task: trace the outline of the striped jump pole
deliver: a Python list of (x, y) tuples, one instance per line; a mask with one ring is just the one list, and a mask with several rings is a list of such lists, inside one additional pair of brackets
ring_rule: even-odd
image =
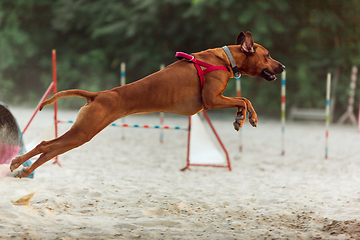
[(328, 143), (329, 131), (328, 133), (329, 127), (330, 103), (330, 97), (331, 79), (331, 75), (329, 72), (327, 75), (326, 100), (326, 110), (325, 108), (326, 118), (325, 127), (326, 131), (325, 138), (326, 136), (325, 143), (325, 159), (328, 159)]
[(122, 62), (120, 68), (120, 85), (122, 86), (126, 84), (126, 80), (125, 76), (126, 72), (126, 63), (124, 62)]
[[(236, 78), (236, 91), (237, 97), (241, 97), (241, 83), (240, 78)], [(243, 150), (242, 132), (242, 128), (240, 128), (239, 135), (239, 151), (242, 152)]]
[[(126, 83), (126, 63), (124, 62), (122, 62), (120, 68), (120, 86), (124, 86)], [(125, 132), (122, 128), (122, 132), (121, 134), (122, 136), (122, 140), (125, 140)], [(125, 117), (121, 119), (121, 121), (124, 125), (125, 124)]]
[[(164, 122), (164, 113), (162, 112), (158, 113), (160, 114), (160, 126), (163, 126)], [(160, 128), (160, 143), (163, 143), (164, 139), (164, 132), (162, 128)], [(165, 67), (165, 65), (163, 64), (160, 65), (160, 70), (163, 70)]]
[(140, 128), (157, 129), (177, 130), (184, 130), (188, 131), (189, 130), (188, 127), (180, 126), (175, 126), (161, 125), (143, 124), (142, 125), (136, 124), (121, 124), (113, 123), (109, 126), (120, 127), (127, 127)]
[(53, 89), (54, 87), (54, 82), (51, 82), (48, 88), (42, 97), (37, 106), (35, 110), (35, 111), (27, 124), (23, 130), (22, 133), (24, 135), (26, 131), (35, 117), (39, 110), (39, 108), (42, 102), (46, 100), (46, 99), (49, 95)]
[(284, 156), (285, 152), (285, 118), (286, 100), (286, 73), (284, 70), (282, 74), (281, 89), (281, 120), (282, 138), (282, 151), (281, 155)]
[[(56, 50), (53, 50), (52, 53), (53, 72), (53, 81), (54, 85), (53, 90), (53, 94), (56, 94), (57, 92), (57, 76), (56, 59)], [(58, 127), (57, 110), (57, 101), (55, 101), (54, 106), (54, 118), (55, 134), (55, 138), (59, 137), (58, 136)], [(61, 166), (60, 162), (58, 160), (58, 156), (56, 156), (54, 161), (53, 164), (57, 164), (60, 166)]]
[[(114, 127), (118, 127), (127, 128), (125, 127), (134, 128), (139, 128), (154, 129), (158, 129), (175, 130), (184, 130), (188, 131), (190, 127), (186, 126), (176, 126), (162, 125), (146, 124), (142, 124), (120, 123), (113, 123), (109, 125)], [(59, 123), (68, 123), (72, 124), (76, 121), (70, 120), (66, 121), (60, 120)]]

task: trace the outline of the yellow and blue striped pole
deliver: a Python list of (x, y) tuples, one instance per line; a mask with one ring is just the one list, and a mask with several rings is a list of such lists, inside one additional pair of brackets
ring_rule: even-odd
[(281, 89), (281, 117), (282, 135), (282, 151), (281, 155), (283, 156), (285, 153), (285, 117), (286, 99), (286, 73), (284, 70), (282, 74)]
[(127, 63), (123, 62), (121, 64), (120, 72), (121, 70), (120, 74), (120, 78), (121, 76), (120, 81), (120, 85), (122, 86), (126, 84), (126, 80), (125, 76), (126, 70), (126, 64)]
[[(126, 66), (125, 62), (122, 62), (120, 68), (120, 85), (123, 86), (126, 84), (126, 80), (125, 76), (126, 70)], [(122, 140), (126, 139), (125, 138), (124, 128), (123, 130), (122, 128)], [(125, 117), (121, 119), (122, 124), (125, 124)]]
[(327, 75), (327, 80), (326, 97), (326, 107), (325, 111), (326, 115), (326, 119), (325, 123), (326, 133), (325, 138), (326, 136), (325, 143), (325, 159), (328, 159), (328, 146), (329, 128), (329, 122), (330, 116), (329, 118), (330, 112), (330, 97), (331, 79), (331, 75), (329, 72)]

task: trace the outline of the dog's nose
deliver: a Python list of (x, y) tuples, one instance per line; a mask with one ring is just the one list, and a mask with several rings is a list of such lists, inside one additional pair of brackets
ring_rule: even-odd
[(285, 66), (279, 63), (278, 67), (275, 69), (275, 73), (278, 74), (283, 72), (285, 68)]
[(282, 73), (284, 71), (285, 67), (285, 66), (279, 63), (279, 65), (277, 69), (276, 68), (277, 72), (276, 70), (277, 73)]

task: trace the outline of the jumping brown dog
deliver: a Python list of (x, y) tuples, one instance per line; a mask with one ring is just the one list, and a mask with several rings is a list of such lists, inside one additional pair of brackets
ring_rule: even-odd
[[(217, 66), (221, 66), (222, 70), (217, 70), (206, 73), (203, 83), (202, 90), (197, 70), (192, 63), (185, 59), (177, 61), (162, 70), (133, 83), (110, 90), (94, 93), (81, 90), (67, 90), (58, 93), (41, 104), (40, 110), (46, 105), (52, 104), (58, 99), (64, 97), (82, 97), (87, 99), (87, 104), (81, 108), (75, 122), (71, 128), (61, 136), (49, 141), (43, 141), (32, 150), (25, 154), (14, 159), (9, 169), (14, 170), (27, 160), (36, 155), (41, 154), (39, 158), (28, 168), (24, 168), (18, 177), (24, 177), (28, 175), (41, 165), (58, 155), (80, 146), (89, 141), (99, 132), (116, 120), (135, 113), (164, 112), (185, 115), (192, 115), (204, 109), (237, 108), (238, 110), (234, 126), (237, 131), (243, 124), (246, 118), (246, 110), (249, 114), (249, 123), (255, 127), (257, 123), (257, 115), (248, 99), (235, 97), (225, 97), (221, 94), (225, 89), (229, 80), (235, 73), (230, 58), (222, 48), (216, 48), (193, 54), (194, 59)], [(241, 74), (262, 77), (269, 81), (276, 80), (275, 74), (281, 73), (285, 67), (271, 58), (268, 50), (254, 42), (250, 31), (245, 34), (241, 32), (236, 40), (236, 45), (228, 47)]]

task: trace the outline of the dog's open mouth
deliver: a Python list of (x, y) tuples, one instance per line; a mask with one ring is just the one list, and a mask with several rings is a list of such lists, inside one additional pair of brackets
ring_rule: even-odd
[(269, 81), (273, 81), (276, 80), (276, 76), (269, 70), (266, 68), (264, 69), (263, 69), (261, 73), (262, 77)]

